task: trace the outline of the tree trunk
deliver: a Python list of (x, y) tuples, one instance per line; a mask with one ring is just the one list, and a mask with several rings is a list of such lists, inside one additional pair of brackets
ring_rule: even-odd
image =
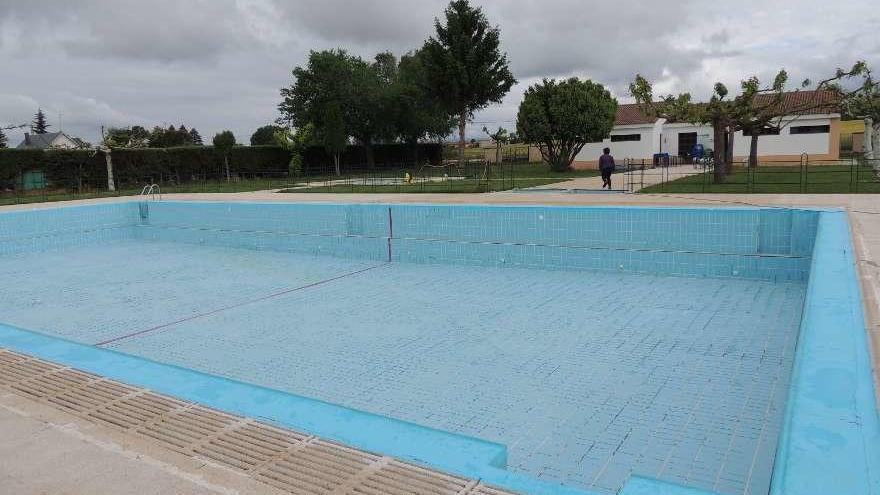
[(365, 140), (363, 143), (368, 168), (371, 170), (375, 168), (374, 150), (372, 144), (370, 140)]
[(721, 183), (725, 182), (725, 168), (726, 153), (725, 140), (726, 132), (720, 121), (716, 119), (712, 122), (713, 132), (714, 148), (713, 152), (714, 170), (714, 181), (717, 183)]
[(108, 191), (113, 192), (116, 190), (113, 172), (113, 166), (112, 162), (111, 151), (108, 149), (105, 153), (105, 158), (107, 173), (107, 185)]
[(754, 168), (758, 166), (757, 155), (759, 131), (754, 129), (750, 138), (750, 143), (749, 160), (748, 162), (749, 168)]
[(339, 154), (337, 151), (335, 154), (334, 152), (334, 160), (335, 174), (338, 176), (342, 175), (341, 174), (340, 165)]
[(735, 132), (732, 128), (728, 128), (727, 134), (727, 138), (725, 146), (725, 163), (724, 174), (727, 175), (731, 173), (734, 160), (733, 156)]
[(226, 182), (230, 182), (231, 177), (230, 174), (229, 164), (228, 159), (228, 155), (224, 154), (224, 162), (225, 168)]
[(459, 165), (463, 165), (464, 161), (465, 151), (465, 137), (466, 121), (467, 113), (463, 108), (459, 117), (459, 124), (458, 122), (459, 132), (458, 155)]
[(865, 129), (863, 147), (863, 156), (866, 163), (872, 167), (875, 178), (880, 178), (880, 160), (878, 156), (880, 150), (876, 149), (880, 146), (880, 121), (876, 122), (870, 117), (864, 118)]
[(411, 140), (410, 145), (411, 143), (411, 150), (414, 170), (419, 166), (419, 152), (418, 139), (414, 139), (416, 140)]

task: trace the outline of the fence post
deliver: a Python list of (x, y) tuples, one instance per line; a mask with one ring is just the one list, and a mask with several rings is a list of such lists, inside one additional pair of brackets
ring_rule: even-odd
[(807, 179), (808, 169), (809, 156), (806, 152), (801, 154), (801, 177), (800, 192), (802, 193), (806, 192)]

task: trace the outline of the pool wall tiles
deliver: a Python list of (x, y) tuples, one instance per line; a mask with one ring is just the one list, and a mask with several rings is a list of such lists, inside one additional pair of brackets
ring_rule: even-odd
[(388, 260), (390, 243), (393, 260), (406, 262), (613, 271), (693, 276), (737, 277), (784, 281), (807, 279), (817, 217), (814, 211), (771, 209), (590, 208), (551, 207), (503, 207), (435, 205), (380, 205), (129, 202), (113, 204), (16, 212), (0, 215), (0, 253), (34, 251), (131, 238), (299, 253), (381, 261)]
[(137, 233), (140, 239), (252, 249), (386, 261), (388, 257), (389, 214), (387, 205), (335, 205), (311, 204), (305, 205), (230, 203), (182, 203), (163, 202), (149, 204), (149, 214)]
[(696, 276), (737, 277), (782, 281), (805, 281), (808, 277), (810, 257), (818, 214), (814, 211), (767, 209), (735, 209), (731, 210), (655, 208), (602, 208), (430, 206), (394, 207), (394, 226), (393, 253), (395, 261), (533, 267), (551, 269), (577, 269)]
[(140, 220), (137, 210), (128, 204), (105, 204), (74, 207), (15, 211), (0, 214), (0, 256), (24, 252), (38, 252), (129, 239), (135, 238), (135, 229)]
[(792, 251), (792, 235), (805, 236), (797, 240), (798, 247), (807, 246), (811, 249), (817, 216), (816, 211), (769, 209), (589, 208), (564, 207), (428, 206), (412, 205), (402, 206), (393, 207), (395, 229), (394, 237), (403, 238), (447, 240), (475, 242), (524, 243), (559, 246), (720, 252), (739, 254), (810, 254)]

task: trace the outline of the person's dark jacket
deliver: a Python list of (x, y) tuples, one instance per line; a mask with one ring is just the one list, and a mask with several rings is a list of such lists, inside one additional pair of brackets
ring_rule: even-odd
[(611, 170), (613, 171), (615, 167), (615, 164), (613, 156), (609, 154), (602, 154), (599, 159), (599, 169), (603, 171)]

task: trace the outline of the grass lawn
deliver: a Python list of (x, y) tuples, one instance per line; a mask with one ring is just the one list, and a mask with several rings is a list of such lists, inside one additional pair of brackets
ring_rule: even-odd
[(795, 166), (762, 166), (750, 171), (747, 167), (735, 167), (724, 183), (714, 183), (712, 172), (685, 177), (672, 181), (647, 187), (638, 192), (645, 193), (834, 193), (880, 193), (880, 182), (873, 179), (873, 172), (870, 167), (862, 166), (858, 167), (845, 165), (815, 165), (805, 169)]
[[(412, 192), (484, 192), (529, 187), (557, 182), (574, 177), (588, 177), (598, 175), (597, 170), (575, 170), (553, 173), (545, 163), (517, 163), (504, 165), (502, 175), (500, 167), (492, 167), (489, 181), (468, 180), (418, 183), (409, 185), (343, 186), (324, 186), (325, 181), (343, 178), (376, 177), (403, 178), (404, 170), (382, 170), (346, 174), (340, 177), (333, 176), (307, 177), (297, 180), (285, 177), (235, 180), (228, 182), (221, 180), (190, 182), (180, 184), (160, 183), (162, 193), (228, 193), (291, 188), (296, 183), (310, 181), (316, 185), (308, 189), (284, 192), (373, 192), (377, 193)], [(101, 183), (98, 187), (88, 187), (80, 191), (47, 188), (41, 190), (0, 192), (0, 205), (36, 203), (137, 195), (141, 192), (142, 186), (134, 188), (121, 188), (113, 192), (106, 191)], [(442, 169), (431, 171), (435, 176), (442, 174)], [(415, 171), (409, 170), (414, 175), (418, 175)]]
[[(287, 193), (325, 193), (329, 192), (346, 193), (470, 193), (508, 190), (515, 188), (524, 188), (555, 183), (576, 177), (590, 177), (599, 175), (598, 170), (571, 170), (560, 172), (551, 171), (548, 165), (541, 163), (515, 163), (501, 167), (493, 166), (490, 170), (490, 178), (481, 180), (472, 179), (441, 181), (429, 181), (390, 185), (376, 184), (372, 185), (350, 184), (328, 185), (326, 182), (351, 179), (355, 182), (359, 179), (366, 178), (376, 180), (380, 178), (402, 178), (407, 171), (417, 178), (424, 175), (439, 179), (444, 169), (421, 170), (381, 170), (370, 173), (356, 173), (303, 179), (300, 183), (310, 183), (312, 187), (281, 190)], [(455, 175), (454, 170), (449, 175)]]

